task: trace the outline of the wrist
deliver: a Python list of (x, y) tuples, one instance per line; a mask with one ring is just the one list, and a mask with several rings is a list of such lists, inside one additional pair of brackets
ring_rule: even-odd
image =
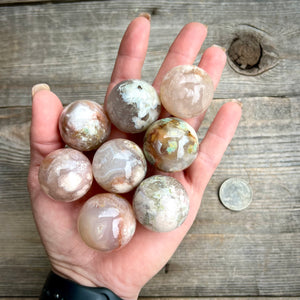
[(115, 300), (123, 300), (109, 289), (102, 287), (90, 287), (79, 284), (71, 280), (64, 278), (57, 274), (51, 271), (48, 275), (40, 296), (39, 300), (78, 300), (82, 299), (89, 300), (108, 300), (106, 299)]
[(81, 268), (72, 267), (74, 268), (69, 268), (61, 266), (56, 265), (52, 263), (52, 272), (63, 278), (67, 279), (76, 283), (83, 286), (92, 287), (105, 287), (105, 285), (95, 281), (96, 280), (94, 277), (94, 282), (91, 276), (88, 275), (90, 274), (83, 269)]
[[(109, 277), (105, 276), (98, 277), (93, 280), (89, 274), (86, 270), (79, 268), (74, 269), (66, 268), (52, 263), (52, 272), (62, 278), (73, 282), (77, 284), (91, 289), (96, 288), (105, 288), (111, 291), (120, 297), (120, 299), (129, 300), (137, 300), (141, 289), (139, 286), (132, 286), (131, 282), (124, 282), (120, 280), (119, 276), (114, 276), (110, 272)], [(86, 300), (90, 300), (85, 298), (84, 298)]]

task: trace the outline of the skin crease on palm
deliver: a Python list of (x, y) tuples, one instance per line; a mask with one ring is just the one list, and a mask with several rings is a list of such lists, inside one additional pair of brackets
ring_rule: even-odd
[[(77, 218), (80, 209), (86, 199), (98, 193), (103, 192), (97, 185), (93, 185), (89, 193), (84, 198), (74, 202), (66, 203), (55, 201), (47, 197), (40, 188), (38, 181), (38, 169), (43, 158), (52, 151), (64, 146), (60, 138), (57, 125), (58, 119), (63, 107), (57, 96), (49, 90), (41, 89), (34, 93), (32, 101), (31, 150), (31, 160), (28, 180), (28, 184), (34, 217), (38, 230), (54, 271), (63, 277), (71, 279), (83, 285), (105, 287), (111, 290), (123, 299), (136, 299), (141, 289), (169, 260), (190, 228), (197, 214), (202, 196), (207, 185), (234, 134), (241, 116), (241, 105), (235, 102), (228, 102), (221, 107), (200, 145), (198, 157), (190, 167), (182, 172), (176, 172), (171, 175), (183, 184), (190, 198), (190, 212), (182, 226), (171, 232), (165, 233), (158, 233), (149, 231), (138, 224), (136, 232), (132, 240), (123, 248), (115, 252), (105, 253), (91, 249), (82, 242), (77, 230)], [(120, 81), (134, 78), (139, 79), (147, 50), (150, 30), (150, 22), (148, 18), (141, 16), (134, 19), (129, 25), (122, 39), (107, 93)], [(159, 87), (163, 77), (172, 67), (183, 64), (193, 64), (207, 33), (207, 27), (199, 23), (189, 23), (183, 27), (171, 46), (153, 83), (154, 88), (159, 92)], [(226, 62), (226, 55), (223, 49), (217, 46), (213, 46), (206, 49), (203, 53), (199, 66), (207, 71), (213, 80), (215, 89), (219, 81)], [(204, 115), (187, 120), (197, 131)], [(133, 137), (120, 132), (116, 128), (112, 128), (111, 138), (124, 137)], [(161, 117), (168, 116), (167, 112), (163, 110)]]

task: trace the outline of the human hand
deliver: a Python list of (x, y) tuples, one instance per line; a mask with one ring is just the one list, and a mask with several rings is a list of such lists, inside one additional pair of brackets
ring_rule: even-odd
[[(203, 193), (214, 171), (221, 159), (237, 127), (241, 114), (241, 108), (238, 104), (233, 102), (224, 104), (217, 114), (200, 146), (198, 157), (190, 167), (184, 171), (170, 174), (182, 183), (189, 195), (190, 201), (190, 212), (185, 222), (176, 230), (166, 233), (160, 233), (152, 232), (137, 224), (136, 232), (129, 244), (117, 251), (108, 253), (97, 251), (86, 246), (79, 236), (77, 229), (77, 217), (85, 199), (67, 203), (52, 200), (42, 191), (38, 182), (38, 172), (40, 163), (47, 154), (64, 146), (59, 134), (57, 123), (60, 114), (63, 108), (61, 102), (55, 94), (45, 89), (37, 91), (33, 89), (31, 137), (31, 159), (28, 182), (34, 216), (38, 230), (54, 271), (63, 277), (71, 279), (80, 284), (90, 286), (105, 287), (111, 290), (123, 299), (136, 299), (141, 289), (167, 262), (175, 251), (194, 221), (198, 211)], [(150, 28), (150, 21), (143, 17), (138, 17), (130, 23), (122, 40), (107, 93), (119, 82), (123, 80), (141, 77), (141, 71), (147, 50)], [(206, 36), (206, 27), (198, 23), (190, 23), (183, 28), (172, 45), (153, 83), (158, 93), (160, 84), (165, 73), (177, 65), (193, 63)], [(199, 65), (209, 73), (216, 88), (226, 61), (226, 55), (220, 47), (212, 46), (204, 52)], [(123, 133), (112, 127), (111, 138), (131, 138), (134, 136)], [(197, 131), (204, 115), (187, 120)], [(100, 187), (94, 184), (88, 195), (92, 195), (103, 192)], [(167, 112), (163, 111), (161, 117), (168, 116)]]

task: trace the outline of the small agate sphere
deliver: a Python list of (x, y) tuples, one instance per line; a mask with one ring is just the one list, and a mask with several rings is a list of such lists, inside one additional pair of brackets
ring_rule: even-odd
[(59, 128), (61, 136), (65, 143), (72, 148), (82, 151), (88, 151), (96, 149), (107, 139), (110, 133), (110, 122), (106, 115), (102, 106), (94, 101), (84, 100), (79, 100), (71, 103), (65, 107), (60, 116), (59, 123)]
[(137, 220), (144, 226), (150, 230), (158, 232), (169, 232), (179, 227), (185, 220), (188, 214), (189, 208), (189, 200), (188, 195), (182, 184), (172, 177), (159, 175), (155, 175), (144, 180), (137, 188), (133, 200), (133, 207)]
[(160, 98), (163, 106), (169, 113), (177, 117), (185, 119), (194, 117), (204, 112), (209, 106), (213, 98), (214, 90), (213, 82), (207, 72), (197, 66), (189, 65), (180, 65), (170, 70), (164, 77), (160, 87)]
[(166, 172), (174, 172), (183, 170), (190, 166), (197, 156), (198, 152), (199, 144), (197, 135), (194, 129), (186, 122), (177, 118), (164, 118), (166, 119), (161, 119), (153, 123), (148, 129), (145, 135), (143, 148), (145, 156), (150, 163), (160, 170)]
[(94, 156), (92, 165), (94, 177), (100, 186), (107, 191), (115, 193), (125, 193), (130, 191), (138, 185), (144, 178), (146, 174), (147, 168), (146, 160), (142, 151), (135, 143), (129, 140), (118, 138), (120, 139), (115, 139), (105, 142), (96, 152)]
[(73, 149), (63, 148), (54, 151), (47, 155), (42, 162), (39, 169), (38, 179), (41, 186), (45, 193), (53, 199), (66, 202), (70, 202), (78, 199), (85, 195), (91, 187), (93, 179), (92, 168), (90, 161), (84, 154), (77, 150)]
[(119, 249), (127, 244), (134, 235), (136, 226), (136, 220), (131, 205), (122, 197), (116, 194), (106, 193), (102, 194), (98, 194), (89, 199), (83, 206), (80, 212), (78, 220), (78, 230), (80, 235), (83, 240), (89, 247), (102, 251), (110, 251)]
[(146, 130), (150, 124), (157, 120), (159, 116), (161, 108), (161, 103), (156, 91), (153, 86), (142, 80), (126, 80), (118, 84), (113, 88), (108, 97), (106, 103), (106, 107), (107, 113), (112, 123), (120, 130), (127, 133), (137, 133)]

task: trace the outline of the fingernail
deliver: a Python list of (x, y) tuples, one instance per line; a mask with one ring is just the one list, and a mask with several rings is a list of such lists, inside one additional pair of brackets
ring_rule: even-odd
[(226, 48), (223, 47), (215, 44), (211, 46), (214, 47), (215, 47), (220, 49), (225, 52), (226, 52)]
[(41, 83), (34, 85), (32, 88), (32, 98), (38, 91), (45, 90), (49, 90), (50, 92), (50, 89), (49, 85), (48, 85), (45, 83)]
[(243, 107), (243, 103), (239, 100), (235, 99), (231, 99), (230, 101), (236, 103), (237, 104), (242, 108)]
[(150, 14), (146, 12), (143, 12), (139, 14), (139, 17), (143, 17), (150, 21), (151, 21), (151, 15)]

